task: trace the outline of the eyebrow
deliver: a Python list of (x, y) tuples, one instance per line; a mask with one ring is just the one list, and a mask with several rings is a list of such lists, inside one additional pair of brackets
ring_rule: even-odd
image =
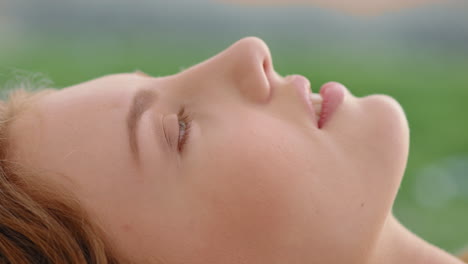
[(136, 92), (132, 99), (132, 102), (127, 115), (127, 129), (129, 140), (130, 147), (132, 156), (135, 162), (139, 165), (140, 161), (139, 153), (139, 149), (137, 137), (137, 129), (139, 121), (144, 112), (150, 108), (157, 100), (159, 97), (158, 93), (153, 89), (144, 88), (146, 89), (141, 89)]

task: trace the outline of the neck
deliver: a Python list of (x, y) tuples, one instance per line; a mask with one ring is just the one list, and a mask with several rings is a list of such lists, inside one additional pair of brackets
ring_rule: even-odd
[(408, 263), (415, 264), (438, 264), (442, 263), (447, 264), (466, 264), (454, 256), (443, 250), (425, 241), (407, 229), (392, 215), (391, 215), (386, 222), (374, 253), (368, 264), (384, 264), (399, 263), (404, 264)]

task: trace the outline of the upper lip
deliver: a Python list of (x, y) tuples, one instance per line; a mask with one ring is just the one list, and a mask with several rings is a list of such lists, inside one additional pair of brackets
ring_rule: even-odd
[[(314, 108), (313, 102), (311, 101), (310, 96), (311, 91), (310, 88), (310, 83), (308, 79), (300, 75), (291, 75), (286, 78), (290, 78), (290, 82), (293, 87), (294, 85), (294, 90), (299, 93), (300, 99), (304, 105), (308, 108), (309, 115), (312, 119), (313, 123), (318, 127), (318, 123)], [(294, 81), (296, 79), (297, 83), (295, 85)]]

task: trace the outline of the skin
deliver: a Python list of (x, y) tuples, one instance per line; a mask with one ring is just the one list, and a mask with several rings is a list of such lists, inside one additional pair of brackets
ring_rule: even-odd
[[(12, 125), (17, 159), (26, 164), (56, 172), (45, 179), (63, 185), (66, 191), (74, 193), (97, 222), (103, 227), (121, 256), (138, 263), (205, 263), (402, 263), (398, 261), (409, 260), (419, 264), (416, 253), (407, 258), (402, 254), (413, 247), (418, 253), (424, 244), (433, 252), (453, 260), (449, 255), (412, 236), (393, 216), (391, 209), (403, 176), (409, 149), (409, 131), (406, 116), (398, 102), (386, 95), (373, 95), (357, 98), (347, 89), (343, 102), (326, 125), (320, 129), (314, 124), (288, 79), (275, 72), (269, 48), (260, 38), (248, 37), (238, 41), (219, 54), (178, 74), (155, 78), (140, 73), (111, 75), (59, 90), (38, 100), (34, 109), (26, 113)], [(137, 133), (141, 149), (141, 168), (133, 163), (126, 131), (126, 115), (134, 92), (147, 88), (157, 90), (160, 98), (142, 117)], [(179, 127), (175, 116), (183, 103), (193, 118), (190, 136), (182, 152), (168, 146), (162, 131), (161, 120), (175, 143)], [(334, 82), (324, 85), (342, 85)]]

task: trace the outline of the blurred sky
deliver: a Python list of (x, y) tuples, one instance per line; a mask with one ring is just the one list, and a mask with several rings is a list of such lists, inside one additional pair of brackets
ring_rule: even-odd
[(304, 5), (326, 7), (341, 10), (350, 13), (364, 15), (377, 15), (383, 12), (397, 10), (405, 8), (417, 7), (436, 3), (440, 3), (446, 5), (462, 4), (462, 0), (410, 0), (412, 1), (404, 0), (351, 0), (353, 1), (345, 0), (214, 0), (218, 2), (231, 3), (250, 5), (283, 5), (299, 4)]
[(165, 0), (144, 0), (122, 1), (99, 0), (63, 1), (55, 0), (4, 0), (0, 5), (0, 37), (3, 41), (14, 40), (15, 36), (43, 32), (71, 32), (75, 34), (97, 32), (111, 35), (127, 31), (165, 35), (177, 34), (192, 39), (209, 37), (214, 39), (261, 33), (265, 37), (274, 39), (281, 38), (286, 42), (290, 40), (329, 44), (345, 43), (349, 45), (386, 45), (421, 45), (425, 47), (440, 47), (466, 52), (468, 48), (468, 5), (459, 5), (439, 4), (397, 11), (386, 12), (379, 16), (366, 17), (349, 14), (340, 11), (301, 5), (249, 7), (206, 0), (169, 1)]

